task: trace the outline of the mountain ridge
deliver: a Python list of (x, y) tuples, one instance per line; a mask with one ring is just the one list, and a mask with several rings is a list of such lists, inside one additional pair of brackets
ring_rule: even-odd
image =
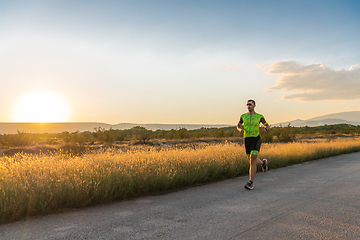
[(290, 121), (273, 124), (271, 125), (274, 126), (287, 126), (289, 123), (291, 126), (298, 127), (307, 126), (312, 127), (324, 125), (343, 124), (360, 125), (360, 111), (349, 111), (347, 112), (333, 113), (311, 118), (306, 120), (298, 119)]

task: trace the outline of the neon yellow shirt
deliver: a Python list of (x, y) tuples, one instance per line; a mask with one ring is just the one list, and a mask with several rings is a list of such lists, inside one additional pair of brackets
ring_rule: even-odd
[[(244, 125), (244, 137), (255, 137), (259, 136), (260, 133), (259, 128), (260, 122), (264, 125), (268, 124), (267, 123), (263, 115), (258, 113), (251, 115), (249, 113), (245, 113), (241, 115), (239, 123)], [(239, 127), (238, 130), (240, 131)]]

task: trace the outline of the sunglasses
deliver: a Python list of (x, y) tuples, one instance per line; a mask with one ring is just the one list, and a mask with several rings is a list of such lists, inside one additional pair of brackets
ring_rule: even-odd
[(254, 105), (252, 103), (248, 103), (245, 105), (249, 106)]

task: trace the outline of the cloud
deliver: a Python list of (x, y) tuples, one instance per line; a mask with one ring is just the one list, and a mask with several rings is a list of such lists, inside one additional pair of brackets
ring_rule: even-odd
[(240, 65), (235, 65), (237, 66), (222, 66), (221, 69), (224, 70), (228, 71), (231, 70), (236, 70), (240, 68)]
[(358, 65), (352, 65), (349, 70), (353, 70), (357, 68), (360, 68), (360, 64), (356, 64)]
[(265, 65), (266, 64), (256, 64), (256, 67), (261, 71), (266, 71), (267, 69)]
[(344, 69), (336, 70), (322, 63), (310, 64), (306, 65), (293, 61), (278, 61), (269, 65), (268, 70), (265, 74), (280, 75), (277, 79), (277, 85), (267, 89), (268, 93), (270, 91), (282, 90), (286, 93), (282, 97), (282, 99), (301, 101), (335, 100), (349, 100), (360, 99), (360, 64), (354, 65), (347, 70)]

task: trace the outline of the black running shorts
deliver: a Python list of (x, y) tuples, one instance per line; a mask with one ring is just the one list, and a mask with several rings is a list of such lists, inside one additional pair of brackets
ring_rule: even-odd
[(261, 140), (260, 136), (256, 136), (258, 137), (247, 137), (245, 138), (245, 142), (246, 154), (249, 159), (250, 155), (258, 155), (260, 150), (262, 140), (261, 142)]

